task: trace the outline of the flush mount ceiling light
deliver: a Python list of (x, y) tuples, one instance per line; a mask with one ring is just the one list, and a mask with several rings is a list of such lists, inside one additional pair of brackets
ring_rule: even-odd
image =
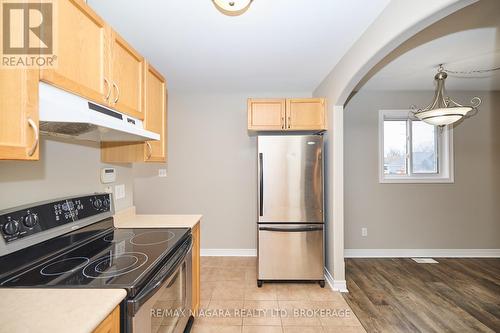
[(221, 12), (226, 15), (233, 16), (237, 16), (242, 14), (247, 11), (253, 1), (254, 0), (212, 0), (217, 9)]
[(437, 82), (437, 85), (434, 100), (426, 107), (422, 109), (418, 109), (414, 106), (411, 107), (413, 115), (420, 120), (435, 126), (444, 126), (452, 124), (464, 118), (467, 118), (477, 113), (477, 108), (481, 103), (481, 99), (478, 97), (473, 97), (470, 102), (471, 106), (462, 105), (456, 102), (448, 96), (445, 96), (445, 81), (448, 75), (441, 64), (438, 69), (438, 73), (434, 77)]

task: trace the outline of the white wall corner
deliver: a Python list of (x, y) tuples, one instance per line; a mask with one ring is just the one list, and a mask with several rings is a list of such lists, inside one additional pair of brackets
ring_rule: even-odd
[(328, 284), (333, 291), (344, 292), (348, 292), (346, 281), (347, 280), (335, 280), (326, 267), (324, 269), (325, 279)]
[(345, 280), (344, 247), (344, 117), (344, 107), (341, 105), (335, 105), (333, 109), (333, 182), (333, 201), (332, 205), (333, 213), (333, 237), (334, 241), (333, 248), (333, 273), (337, 280), (341, 281)]
[(202, 256), (233, 256), (250, 257), (257, 256), (257, 249), (201, 249), (200, 254)]

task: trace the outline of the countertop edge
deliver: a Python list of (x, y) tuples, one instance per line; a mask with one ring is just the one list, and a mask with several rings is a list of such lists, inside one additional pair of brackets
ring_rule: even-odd
[(201, 214), (181, 215), (157, 214), (137, 214), (134, 206), (130, 207), (115, 213), (114, 218), (114, 227), (119, 228), (191, 228), (195, 227), (201, 220), (203, 216)]
[[(19, 333), (23, 332), (56, 333), (62, 332), (91, 333), (102, 323), (123, 300), (127, 294), (124, 289), (110, 289), (44, 288), (0, 288), (0, 308), (3, 315), (13, 320), (3, 320), (0, 332)], [(38, 305), (33, 308), (33, 304)]]

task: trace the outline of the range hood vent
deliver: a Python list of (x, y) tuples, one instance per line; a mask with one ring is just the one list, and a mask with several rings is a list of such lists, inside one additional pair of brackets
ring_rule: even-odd
[(142, 121), (101, 105), (89, 101), (79, 96), (70, 93), (40, 81), (39, 87), (40, 113), (40, 130), (42, 134), (64, 137), (69, 137), (81, 140), (94, 141), (138, 141), (159, 140), (161, 135), (144, 129)]

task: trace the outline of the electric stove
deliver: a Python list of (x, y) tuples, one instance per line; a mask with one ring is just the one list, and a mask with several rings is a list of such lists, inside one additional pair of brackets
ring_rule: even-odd
[[(119, 288), (127, 290), (127, 297), (122, 306), (122, 324), (125, 332), (133, 332), (133, 316), (140, 311), (140, 307), (159, 291), (159, 287), (174, 275), (179, 275), (179, 267), (190, 255), (192, 240), (189, 228), (148, 229), (144, 228), (126, 229), (116, 229), (113, 225), (113, 214), (112, 199), (109, 194), (97, 194), (88, 196), (60, 199), (11, 209), (0, 212), (0, 255), (0, 287), (47, 288)], [(181, 286), (185, 288), (185, 281)]]

